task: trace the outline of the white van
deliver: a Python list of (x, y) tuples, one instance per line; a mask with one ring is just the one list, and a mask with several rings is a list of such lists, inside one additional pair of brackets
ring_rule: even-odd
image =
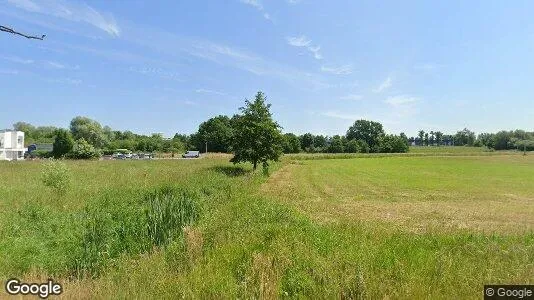
[(182, 158), (199, 158), (199, 151), (187, 151), (186, 153), (182, 155)]

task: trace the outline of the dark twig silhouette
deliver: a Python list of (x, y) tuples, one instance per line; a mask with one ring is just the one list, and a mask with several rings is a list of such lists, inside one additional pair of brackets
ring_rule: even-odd
[(47, 35), (37, 36), (33, 36), (24, 34), (16, 31), (11, 28), (3, 26), (0, 25), (0, 31), (6, 32), (9, 33), (16, 35), (19, 35), (28, 39), (32, 39), (43, 40), (46, 36)]

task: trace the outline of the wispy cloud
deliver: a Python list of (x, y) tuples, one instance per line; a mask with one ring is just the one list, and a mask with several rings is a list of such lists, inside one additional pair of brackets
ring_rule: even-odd
[(341, 66), (337, 66), (339, 67), (331, 66), (323, 66), (321, 67), (321, 71), (337, 75), (347, 75), (352, 74), (353, 70), (351, 65), (345, 65)]
[(264, 6), (262, 4), (259, 0), (240, 0), (240, 2), (253, 7), (260, 12), (261, 12), (263, 17), (267, 20), (268, 20), (272, 22), (272, 19), (269, 13), (265, 12)]
[(340, 97), (341, 100), (350, 100), (355, 101), (363, 99), (363, 96), (358, 94), (351, 94), (344, 96)]
[(390, 97), (385, 100), (385, 103), (389, 104), (389, 105), (397, 107), (418, 102), (420, 100), (416, 97), (404, 95), (399, 95), (397, 96)]
[(18, 75), (19, 73), (19, 71), (17, 70), (1, 69), (0, 70), (0, 74), (7, 75)]
[(145, 75), (154, 76), (156, 76), (160, 78), (178, 81), (182, 82), (183, 80), (180, 74), (176, 72), (156, 67), (133, 67), (133, 66), (129, 68), (129, 71)]
[(419, 98), (413, 96), (405, 95), (398, 95), (391, 97), (387, 98), (384, 102), (392, 108), (391, 115), (392, 118), (402, 119), (404, 118), (411, 117), (417, 114), (419, 110), (416, 104), (421, 101)]
[(288, 3), (292, 5), (293, 5), (297, 4), (301, 2), (301, 0), (287, 0)]
[(393, 78), (389, 77), (383, 81), (378, 87), (373, 90), (374, 93), (380, 93), (388, 89), (392, 86), (392, 79)]
[(80, 66), (78, 65), (72, 66), (62, 63), (55, 61), (45, 61), (44, 64), (47, 67), (56, 69), (75, 70), (79, 70), (80, 68)]
[(315, 59), (319, 60), (323, 58), (322, 54), (320, 53), (321, 47), (312, 45), (312, 40), (308, 39), (306, 36), (302, 35), (301, 36), (291, 37), (286, 37), (287, 43), (292, 46), (297, 47), (304, 47), (310, 52), (311, 52)]
[(71, 78), (66, 77), (68, 78), (50, 78), (46, 80), (53, 83), (64, 84), (73, 85), (77, 86), (81, 84), (83, 80)]
[(78, 2), (68, 2), (64, 0), (42, 0), (38, 1), (26, 0), (7, 0), (8, 3), (19, 8), (29, 12), (42, 14), (52, 16), (70, 21), (87, 23), (104, 31), (112, 36), (120, 36), (121, 30), (114, 18), (110, 13), (103, 13), (99, 12), (87, 4)]
[(442, 65), (434, 63), (424, 63), (420, 64), (417, 64), (412, 67), (416, 70), (429, 71), (433, 71), (438, 69), (442, 67)]
[(25, 64), (32, 64), (36, 61), (29, 59), (24, 59), (19, 57), (13, 56), (0, 56), (0, 59), (6, 60), (14, 63)]
[(198, 93), (209, 94), (217, 95), (221, 95), (222, 96), (227, 94), (225, 93), (208, 89), (206, 89), (200, 88), (202, 89), (198, 89), (194, 92)]
[(333, 118), (345, 120), (349, 120), (354, 121), (360, 119), (364, 119), (367, 117), (360, 115), (356, 114), (352, 114), (342, 113), (335, 111), (327, 111), (325, 112), (321, 112), (320, 115)]

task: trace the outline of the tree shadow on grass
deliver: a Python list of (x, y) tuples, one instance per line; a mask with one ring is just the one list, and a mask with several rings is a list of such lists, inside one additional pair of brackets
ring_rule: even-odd
[(211, 169), (217, 172), (225, 175), (231, 177), (236, 177), (243, 176), (252, 172), (252, 170), (250, 170), (246, 169), (241, 166), (215, 166), (211, 168)]

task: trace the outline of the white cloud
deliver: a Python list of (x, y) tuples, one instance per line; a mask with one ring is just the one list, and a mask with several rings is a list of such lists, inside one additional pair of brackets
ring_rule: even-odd
[(35, 3), (29, 0), (8, 0), (7, 2), (11, 3), (11, 4), (23, 9), (28, 10), (26, 11), (36, 12), (40, 11), (40, 7)]
[(411, 96), (403, 95), (400, 95), (396, 96), (390, 97), (385, 100), (385, 103), (389, 104), (389, 105), (397, 107), (410, 104), (413, 104), (419, 101), (419, 99), (415, 97)]
[(9, 3), (21, 9), (34, 13), (38, 13), (64, 19), (69, 21), (86, 23), (98, 28), (106, 32), (112, 36), (120, 36), (121, 31), (114, 18), (111, 14), (99, 12), (90, 6), (84, 3), (74, 2), (68, 2), (64, 0), (41, 0), (37, 2), (30, 0), (8, 0)]
[(360, 100), (364, 97), (362, 95), (354, 94), (350, 94), (345, 96), (340, 97), (341, 100), (350, 100), (357, 101), (355, 100)]
[(374, 119), (361, 115), (354, 114), (340, 113), (336, 111), (327, 111), (325, 112), (321, 112), (320, 115), (324, 116), (338, 119), (354, 121), (360, 119)]
[(34, 60), (28, 59), (24, 59), (19, 57), (13, 56), (0, 56), (0, 59), (3, 59), (14, 63), (25, 64), (33, 64), (34, 62)]
[(286, 38), (289, 45), (297, 47), (306, 47), (310, 46), (311, 42), (311, 40), (307, 38), (305, 37), (307, 36), (301, 35), (303, 36), (295, 37), (288, 37)]
[(350, 65), (344, 65), (342, 66), (337, 67), (331, 66), (323, 66), (321, 67), (321, 71), (337, 75), (347, 75), (352, 74), (352, 66)]
[(390, 114), (391, 118), (398, 119), (398, 120), (414, 116), (419, 112), (419, 110), (416, 104), (421, 101), (417, 97), (406, 95), (397, 95), (399, 96), (388, 97), (384, 102), (390, 106), (392, 110)]
[(47, 65), (54, 68), (59, 69), (64, 69), (65, 67), (66, 66), (62, 64), (57, 62), (51, 61), (47, 61)]
[(386, 90), (392, 86), (392, 81), (391, 77), (389, 77), (381, 83), (377, 88), (373, 90), (373, 92), (378, 93), (380, 93)]
[(181, 82), (183, 81), (180, 74), (176, 72), (156, 67), (130, 67), (129, 71), (142, 74), (144, 75), (153, 76), (160, 77), (158, 78), (173, 80)]
[(78, 79), (68, 78), (55, 78), (47, 80), (50, 82), (62, 84), (66, 84), (78, 86), (79, 85), (82, 83), (82, 80)]
[(273, 22), (273, 21), (270, 14), (266, 12), (265, 11), (264, 7), (262, 4), (259, 0), (240, 0), (241, 3), (252, 6), (253, 7), (260, 12), (262, 12), (262, 16), (267, 20)]
[(433, 63), (424, 63), (422, 64), (416, 64), (413, 68), (416, 70), (429, 71), (433, 71), (442, 67), (442, 65)]
[(293, 5), (297, 4), (301, 2), (301, 0), (287, 0), (288, 3), (292, 5)]
[(0, 69), (0, 74), (7, 75), (18, 75), (19, 73), (19, 71), (17, 70), (12, 70)]
[(293, 37), (286, 37), (287, 43), (292, 46), (297, 47), (305, 47), (308, 51), (312, 53), (315, 59), (319, 60), (323, 58), (320, 52), (321, 47), (319, 46), (313, 46), (312, 44), (312, 40), (308, 39), (306, 36), (302, 35), (301, 36)]
[(200, 88), (202, 89), (198, 89), (194, 92), (198, 93), (209, 94), (220, 95), (222, 96), (227, 94), (222, 92), (206, 89), (204, 89)]
[(240, 0), (240, 2), (241, 2), (248, 5), (252, 6), (261, 11), (263, 11), (263, 6), (260, 1), (256, 0)]

